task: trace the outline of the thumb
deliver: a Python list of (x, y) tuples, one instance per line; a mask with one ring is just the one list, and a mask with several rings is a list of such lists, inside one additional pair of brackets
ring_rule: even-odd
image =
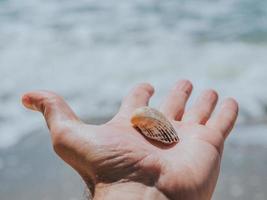
[(67, 121), (71, 121), (76, 122), (74, 121), (79, 121), (78, 117), (75, 114), (63, 99), (63, 98), (54, 93), (46, 91), (33, 91), (35, 92), (30, 92), (23, 95), (22, 100), (23, 105), (27, 108), (38, 111), (42, 113), (52, 134), (53, 134), (54, 130), (55, 130)]
[(84, 164), (80, 156), (81, 151), (80, 150), (80, 137), (77, 136), (76, 130), (82, 123), (67, 104), (63, 99), (63, 98), (54, 93), (46, 91), (35, 91), (24, 94), (22, 98), (22, 102), (26, 108), (38, 111), (42, 113), (46, 121), (51, 133), (51, 137), (54, 149), (58, 155), (80, 173), (83, 173), (84, 169), (83, 168)]

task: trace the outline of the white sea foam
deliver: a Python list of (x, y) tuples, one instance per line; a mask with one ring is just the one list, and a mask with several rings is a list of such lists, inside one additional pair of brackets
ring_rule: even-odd
[[(27, 111), (20, 105), (20, 97), (25, 91), (40, 89), (52, 90), (64, 96), (76, 112), (81, 116), (100, 117), (110, 115), (115, 112), (122, 96), (137, 82), (151, 82), (155, 87), (157, 92), (152, 102), (154, 106), (158, 104), (161, 98), (175, 81), (181, 78), (191, 79), (195, 85), (196, 94), (207, 87), (212, 87), (218, 90), (222, 97), (232, 96), (240, 102), (241, 108), (241, 119), (262, 118), (266, 115), (267, 95), (266, 87), (267, 83), (267, 39), (262, 32), (266, 31), (263, 26), (266, 22), (255, 16), (242, 16), (247, 8), (251, 9), (248, 2), (239, 0), (210, 2), (205, 0), (197, 4), (193, 1), (168, 1), (164, 2), (144, 1), (69, 1), (13, 0), (0, 1), (0, 147), (7, 147), (15, 143), (24, 135), (44, 126), (41, 122), (41, 117)], [(262, 2), (252, 6), (262, 7)], [(243, 23), (245, 19), (249, 19), (247, 24)], [(265, 11), (262, 16), (267, 16)]]

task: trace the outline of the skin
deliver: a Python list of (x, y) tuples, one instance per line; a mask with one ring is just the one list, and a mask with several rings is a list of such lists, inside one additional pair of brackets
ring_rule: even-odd
[(51, 92), (43, 91), (29, 92), (22, 97), (23, 104), (30, 109), (40, 111), (44, 116), (51, 134), (52, 143), (56, 153), (79, 173), (91, 191), (93, 199), (134, 199), (159, 199), (206, 200), (211, 199), (218, 178), (223, 149), (224, 141), (229, 134), (236, 120), (238, 112), (238, 106), (235, 100), (231, 98), (225, 99), (219, 107), (217, 113), (211, 116), (217, 102), (218, 96), (214, 90), (207, 90), (202, 93), (191, 108), (185, 110), (185, 106), (192, 90), (192, 84), (187, 80), (181, 80), (175, 84), (163, 101), (159, 109), (171, 122), (175, 128), (180, 139), (179, 143), (172, 145), (165, 145), (148, 139), (134, 129), (130, 122), (131, 114), (136, 108), (147, 105), (154, 91), (153, 87), (146, 83), (140, 84), (133, 88), (123, 101), (120, 110), (111, 121), (99, 126), (86, 124), (79, 119), (61, 97)]

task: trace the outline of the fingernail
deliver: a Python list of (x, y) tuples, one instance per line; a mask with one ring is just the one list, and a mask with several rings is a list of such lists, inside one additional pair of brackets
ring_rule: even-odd
[(28, 96), (24, 95), (22, 98), (22, 102), (25, 107), (32, 110), (37, 110), (36, 106), (33, 104), (32, 104), (31, 100)]

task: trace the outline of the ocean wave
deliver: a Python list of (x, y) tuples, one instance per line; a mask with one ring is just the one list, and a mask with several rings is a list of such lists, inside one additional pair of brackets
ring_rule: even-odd
[(231, 95), (239, 101), (241, 108), (241, 114), (240, 121), (266, 118), (267, 96), (266, 86), (267, 82), (267, 40), (266, 35), (267, 29), (263, 18), (267, 16), (263, 1), (252, 5), (247, 1), (238, 0), (213, 2), (209, 1), (170, 1), (166, 2), (152, 1), (63, 1), (51, 1), (26, 0), (22, 2), (18, 0), (1, 0), (0, 5), (0, 107), (0, 147), (7, 147), (16, 143), (21, 137), (45, 125), (39, 117), (25, 110), (20, 103), (20, 97), (25, 91), (40, 89), (52, 90), (64, 96), (76, 112), (83, 117), (102, 117), (109, 116), (115, 113), (122, 98), (133, 85), (139, 82), (150, 82), (156, 87), (156, 95), (152, 100), (152, 106), (157, 106), (168, 89), (175, 81), (181, 78), (191, 79), (195, 86), (195, 93), (192, 99), (205, 88), (212, 87), (218, 91), (222, 99)]

